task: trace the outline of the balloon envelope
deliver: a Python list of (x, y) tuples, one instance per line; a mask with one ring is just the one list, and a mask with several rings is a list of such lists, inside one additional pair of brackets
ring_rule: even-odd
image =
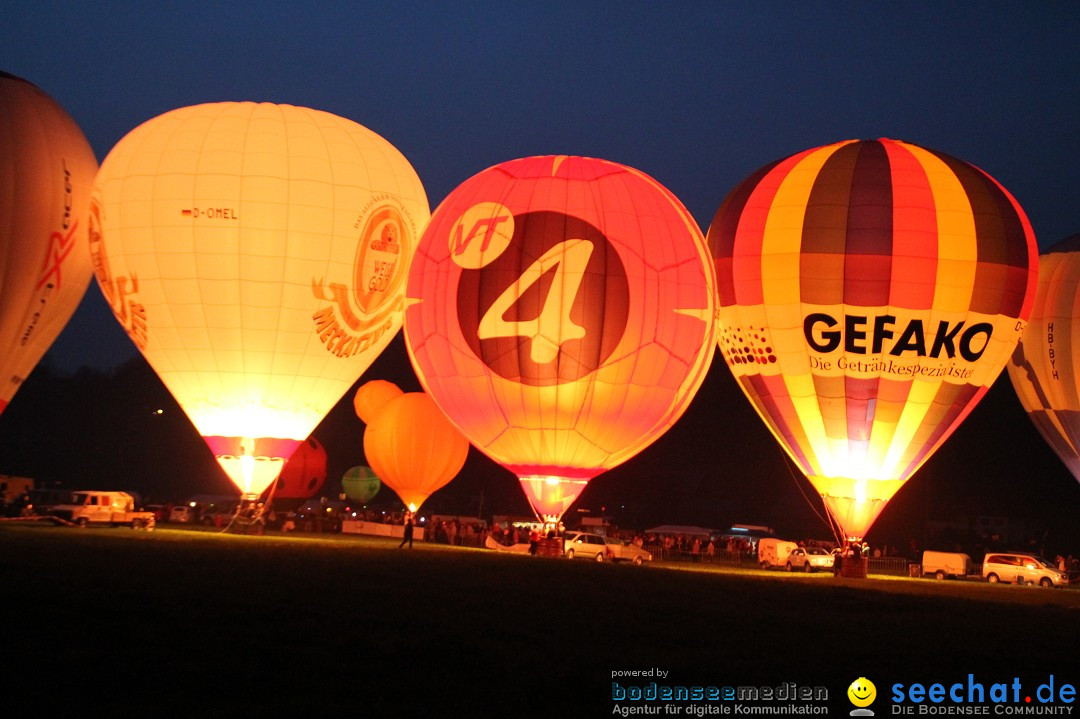
[(265, 493), (269, 497), (272, 490), (272, 504), (275, 509), (296, 509), (306, 500), (314, 496), (324, 485), (327, 477), (327, 453), (322, 444), (310, 436), (306, 441), (302, 442), (285, 463), (272, 489), (267, 489)]
[(849, 538), (862, 538), (887, 501), (957, 427), (995, 380), (1020, 336), (1032, 306), (1038, 257), (1032, 229), (1020, 206), (996, 181), (975, 167), (941, 153), (906, 143), (883, 139), (876, 141), (850, 141), (808, 150), (763, 167), (733, 190), (719, 209), (707, 236), (716, 261), (720, 305), (718, 342), (724, 359), (766, 424), (823, 497), (831, 516)]
[(1062, 240), (1040, 256), (1039, 278), (1033, 312), (1023, 336), (1007, 366), (1012, 384), (1025, 410), (1040, 433), (1076, 479), (1080, 481), (1080, 310), (1080, 234)]
[(404, 393), (397, 385), (385, 380), (371, 380), (360, 386), (354, 396), (354, 408), (357, 415), (365, 424), (370, 423), (378, 412), (392, 399)]
[(449, 421), (428, 395), (413, 391), (392, 399), (366, 428), (363, 441), (365, 455), (373, 470), (383, 483), (395, 491), (410, 510), (415, 512), (432, 493), (446, 484), (460, 471), (466, 459), (469, 443)]
[(95, 189), (91, 243), (98, 281), (117, 318), (198, 429), (224, 469), (245, 495), (258, 495), (276, 478), (281, 466), (388, 343), (399, 327), (406, 270), (429, 211), (422, 185), (406, 159), (383, 138), (352, 121), (320, 111), (286, 105), (225, 102), (181, 108), (152, 119), (124, 136), (104, 160)]
[(349, 500), (363, 505), (370, 501), (379, 491), (381, 487), (381, 481), (368, 466), (355, 466), (346, 471), (342, 478), (342, 490)]
[(436, 210), (423, 237), (409, 277), (405, 333), (412, 364), (426, 390), (475, 446), (517, 475), (535, 511), (546, 520), (560, 517), (594, 476), (631, 458), (663, 434), (684, 412), (707, 372), (714, 350), (714, 276), (706, 246), (696, 223), (673, 195), (646, 174), (612, 162), (582, 157), (550, 156), (513, 160), (485, 170), (457, 187)]
[(28, 81), (0, 71), (0, 201), (0, 413), (67, 323), (85, 294), (92, 272), (87, 240), (89, 198), (98, 162), (78, 125), (54, 100)]

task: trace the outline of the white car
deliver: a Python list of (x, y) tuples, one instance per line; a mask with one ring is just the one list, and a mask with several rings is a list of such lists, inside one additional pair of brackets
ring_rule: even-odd
[(1008, 582), (1038, 584), (1043, 587), (1066, 586), (1070, 583), (1068, 575), (1060, 571), (1046, 559), (1033, 554), (1009, 553), (986, 553), (982, 567), (982, 575), (989, 583)]
[(568, 532), (564, 538), (564, 555), (568, 558), (584, 558), (599, 562), (607, 561), (613, 559), (613, 553), (609, 548), (604, 538), (600, 535), (582, 532)]
[(800, 548), (791, 551), (787, 557), (786, 566), (787, 571), (800, 570), (806, 572), (811, 572), (819, 570), (831, 570), (834, 562), (834, 555), (819, 547)]
[(568, 532), (564, 538), (564, 553), (567, 558), (585, 558), (600, 562), (608, 561), (615, 562), (629, 562), (639, 566), (646, 561), (652, 561), (653, 557), (651, 553), (631, 542), (623, 543), (616, 539), (609, 539), (597, 534), (582, 532)]
[(178, 505), (171, 508), (167, 521), (171, 523), (190, 523), (194, 521), (195, 515), (193, 508), (188, 505)]

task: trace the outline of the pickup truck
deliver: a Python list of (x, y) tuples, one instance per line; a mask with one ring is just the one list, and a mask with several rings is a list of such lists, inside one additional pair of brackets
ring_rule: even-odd
[(107, 524), (113, 526), (125, 525), (137, 529), (153, 530), (156, 520), (154, 513), (149, 511), (134, 511), (134, 498), (126, 492), (86, 490), (72, 492), (70, 503), (53, 506), (51, 514), (60, 519), (83, 528), (91, 524)]
[(652, 554), (633, 544), (623, 544), (615, 540), (609, 540), (601, 535), (582, 532), (568, 532), (564, 538), (564, 555), (569, 558), (584, 558), (599, 562), (608, 561), (628, 561), (640, 566), (645, 561), (652, 561)]

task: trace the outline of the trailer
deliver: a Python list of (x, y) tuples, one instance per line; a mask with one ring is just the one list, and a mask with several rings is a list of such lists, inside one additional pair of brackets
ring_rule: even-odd
[(940, 580), (948, 578), (963, 578), (972, 574), (972, 559), (965, 553), (932, 551), (923, 551), (921, 572), (923, 577), (932, 576)]

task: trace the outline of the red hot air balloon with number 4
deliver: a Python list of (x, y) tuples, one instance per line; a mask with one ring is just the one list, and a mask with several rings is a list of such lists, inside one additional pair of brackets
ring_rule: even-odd
[(642, 172), (606, 160), (549, 155), (509, 161), (483, 171), (456, 188), (436, 210), (418, 248), (407, 286), (405, 333), (412, 364), (428, 393), (477, 448), (516, 474), (537, 515), (546, 521), (557, 521), (592, 477), (629, 459), (662, 435), (683, 413), (702, 382), (714, 352), (714, 277), (704, 240), (695, 222), (674, 195)]
[(982, 170), (947, 155), (904, 142), (886, 140), (848, 141), (808, 150), (763, 167), (731, 192), (717, 213), (707, 236), (716, 261), (719, 296), (719, 345), (726, 363), (766, 424), (822, 496), (830, 514), (847, 538), (860, 541), (890, 498), (959, 425), (1000, 374), (1032, 311), (1038, 258), (1034, 235), (1022, 209), (1006, 190)]
[(0, 269), (0, 409), (1, 413), (64, 327), (82, 299), (93, 273), (87, 241), (87, 212), (97, 166), (93, 152), (78, 125), (52, 98), (28, 81), (0, 71)]

